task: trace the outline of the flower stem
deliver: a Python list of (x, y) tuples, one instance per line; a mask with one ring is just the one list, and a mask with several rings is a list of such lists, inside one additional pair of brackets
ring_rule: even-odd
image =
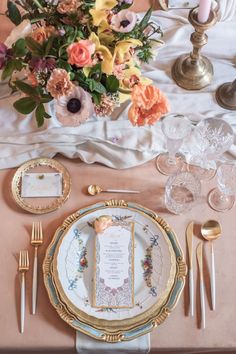
[(38, 0), (33, 0), (33, 1), (38, 8), (42, 10), (44, 10), (43, 6), (40, 4)]

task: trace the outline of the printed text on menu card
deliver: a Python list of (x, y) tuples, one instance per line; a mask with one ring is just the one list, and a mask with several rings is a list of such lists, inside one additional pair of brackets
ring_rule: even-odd
[(120, 224), (116, 224), (109, 227), (102, 233), (96, 235), (96, 240), (95, 251), (96, 260), (93, 303), (94, 307), (109, 308), (130, 308), (134, 306), (134, 292), (133, 288), (134, 284), (134, 223), (127, 223), (124, 225)]

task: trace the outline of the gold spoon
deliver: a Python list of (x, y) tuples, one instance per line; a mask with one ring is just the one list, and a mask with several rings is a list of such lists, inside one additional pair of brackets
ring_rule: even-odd
[(212, 310), (215, 310), (216, 304), (216, 292), (215, 271), (215, 263), (214, 254), (213, 241), (219, 238), (220, 237), (222, 232), (220, 223), (218, 221), (214, 220), (207, 220), (201, 227), (201, 233), (204, 239), (211, 242), (211, 288), (212, 306)]
[(88, 194), (92, 195), (93, 196), (100, 193), (104, 192), (113, 193), (129, 193), (136, 194), (140, 193), (140, 191), (132, 190), (121, 190), (111, 189), (103, 190), (100, 186), (96, 185), (89, 185), (88, 188)]

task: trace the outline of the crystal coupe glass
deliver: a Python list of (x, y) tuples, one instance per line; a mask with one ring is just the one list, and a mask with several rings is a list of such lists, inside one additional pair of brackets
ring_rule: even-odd
[(233, 207), (235, 201), (236, 187), (236, 162), (228, 162), (221, 165), (217, 170), (217, 177), (218, 187), (214, 189), (209, 193), (208, 198), (208, 202), (211, 208), (217, 211), (223, 212), (229, 210)]
[(198, 178), (202, 180), (211, 179), (215, 174), (217, 167), (216, 161), (218, 160), (221, 155), (229, 149), (233, 142), (234, 137), (234, 133), (232, 127), (228, 123), (221, 119), (215, 118), (206, 118), (197, 124), (192, 134), (193, 154), (189, 161), (188, 167), (188, 171), (193, 173), (198, 176)]
[(170, 114), (163, 119), (161, 128), (166, 138), (167, 149), (168, 153), (162, 153), (157, 157), (156, 162), (157, 169), (164, 175), (171, 175), (175, 173), (180, 170), (183, 166), (185, 161), (183, 156), (180, 154), (178, 152), (182, 144), (184, 139), (190, 134), (191, 130), (191, 124), (190, 120), (186, 117), (182, 115), (178, 115)]

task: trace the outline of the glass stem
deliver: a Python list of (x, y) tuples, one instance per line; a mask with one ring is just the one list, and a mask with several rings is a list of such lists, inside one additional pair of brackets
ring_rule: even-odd
[(222, 191), (219, 187), (217, 187), (220, 197), (220, 202), (225, 202), (226, 200), (226, 203), (228, 199), (228, 195)]
[(176, 165), (176, 160), (175, 156), (179, 149), (181, 144), (179, 141), (180, 140), (176, 140), (167, 138), (167, 145), (168, 155), (168, 159), (167, 161), (169, 165)]
[(168, 154), (168, 164), (171, 165), (176, 165), (176, 161), (175, 157), (176, 153), (175, 151), (173, 152), (174, 151), (169, 151)]

